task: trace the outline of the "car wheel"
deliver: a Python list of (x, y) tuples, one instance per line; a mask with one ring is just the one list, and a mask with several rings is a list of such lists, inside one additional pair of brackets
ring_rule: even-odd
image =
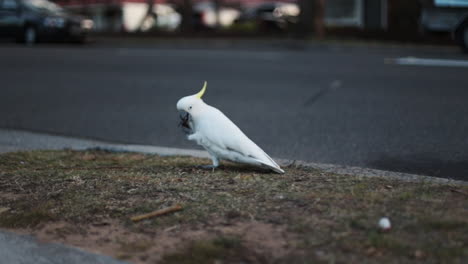
[(28, 26), (24, 31), (23, 39), (24, 43), (28, 45), (32, 45), (36, 43), (37, 41), (37, 32), (35, 28), (31, 26)]
[(456, 28), (454, 32), (454, 38), (457, 44), (459, 44), (463, 51), (467, 53), (468, 53), (468, 15)]
[(461, 42), (463, 50), (468, 53), (468, 26), (465, 26), (463, 30), (462, 31), (462, 44)]

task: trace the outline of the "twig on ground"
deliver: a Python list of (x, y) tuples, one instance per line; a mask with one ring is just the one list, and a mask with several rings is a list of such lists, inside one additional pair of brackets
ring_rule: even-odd
[(179, 211), (183, 209), (181, 205), (179, 204), (176, 205), (168, 208), (167, 208), (159, 210), (149, 213), (132, 217), (131, 219), (133, 222), (137, 222), (146, 219), (163, 215), (174, 212)]
[(466, 196), (468, 196), (468, 193), (464, 192), (460, 190), (454, 189), (450, 189), (451, 192), (462, 194)]

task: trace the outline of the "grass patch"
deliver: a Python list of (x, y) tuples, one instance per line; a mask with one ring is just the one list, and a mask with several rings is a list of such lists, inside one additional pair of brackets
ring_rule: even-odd
[(425, 227), (431, 230), (447, 230), (447, 231), (460, 229), (461, 230), (465, 229), (467, 227), (467, 223), (462, 221), (445, 220), (441, 219), (430, 219), (426, 221), (423, 220), (422, 223)]
[(379, 249), (383, 249), (388, 250), (397, 255), (406, 255), (410, 254), (411, 251), (411, 247), (404, 242), (387, 235), (384, 233), (374, 231), (370, 233), (369, 232), (368, 240), (369, 246), (374, 247)]
[(19, 213), (3, 214), (0, 220), (0, 226), (8, 228), (19, 228), (34, 227), (39, 224), (43, 222), (54, 220), (54, 216), (48, 210), (42, 209), (31, 209), (31, 210), (20, 212)]
[(179, 252), (164, 256), (161, 263), (168, 264), (199, 264), (224, 262), (233, 263), (251, 263), (252, 258), (256, 256), (247, 251), (249, 250), (243, 246), (240, 239), (235, 237), (219, 237), (209, 240), (203, 240), (195, 241)]
[[(468, 193), (468, 187), (423, 183), (409, 183), (396, 180), (338, 175), (301, 167), (288, 167), (283, 175), (273, 174), (247, 166), (226, 163), (216, 171), (198, 169), (195, 165), (210, 163), (206, 160), (187, 157), (163, 157), (152, 155), (95, 151), (33, 151), (0, 154), (0, 208), (10, 208), (0, 213), (0, 227), (9, 229), (28, 228), (33, 232), (55, 223), (69, 225), (51, 232), (62, 239), (75, 235), (96, 237), (97, 245), (115, 245), (116, 252), (114, 256), (138, 263), (152, 263), (159, 260), (165, 263), (232, 263), (278, 263), (288, 261), (292, 263), (315, 262), (409, 262), (417, 258), (429, 262), (467, 262), (468, 204), (464, 193)], [(136, 223), (129, 221), (130, 217), (175, 205), (181, 204), (184, 210)], [(377, 225), (379, 218), (389, 216), (393, 228), (384, 234), (379, 231)], [(122, 230), (122, 234), (110, 239), (114, 227), (102, 232), (108, 221)], [(157, 251), (165, 234), (176, 246)], [(143, 240), (126, 240), (130, 234), (142, 236)], [(251, 224), (258, 225), (260, 229), (250, 230), (242, 227)]]

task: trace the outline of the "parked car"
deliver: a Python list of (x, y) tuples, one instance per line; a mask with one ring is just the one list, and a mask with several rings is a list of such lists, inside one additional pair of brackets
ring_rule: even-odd
[(245, 9), (240, 16), (236, 19), (235, 24), (250, 23), (255, 23), (260, 30), (269, 31), (283, 31), (289, 29), (290, 26), (298, 22), (298, 17), (300, 13), (300, 9), (298, 5), (293, 3), (271, 2), (267, 2)]
[(67, 13), (59, 6), (47, 0), (0, 0), (0, 37), (14, 38), (18, 41), (29, 44), (35, 43), (39, 41), (54, 40), (65, 41), (84, 42), (93, 26), (93, 21), (82, 17), (72, 15)]
[(459, 44), (465, 52), (468, 52), (468, 0), (421, 0), (423, 6), (421, 16), (420, 23), (422, 32), (450, 32), (457, 44)]

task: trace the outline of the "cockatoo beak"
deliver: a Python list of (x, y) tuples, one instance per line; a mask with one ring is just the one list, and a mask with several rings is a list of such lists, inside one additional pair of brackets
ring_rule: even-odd
[(207, 80), (206, 82), (205, 80), (204, 85), (200, 92), (196, 94), (195, 95), (196, 98), (201, 99), (204, 94), (206, 90), (207, 84)]
[(189, 122), (190, 117), (189, 113), (188, 113), (184, 111), (179, 111), (179, 115), (180, 121), (179, 126), (190, 129)]

